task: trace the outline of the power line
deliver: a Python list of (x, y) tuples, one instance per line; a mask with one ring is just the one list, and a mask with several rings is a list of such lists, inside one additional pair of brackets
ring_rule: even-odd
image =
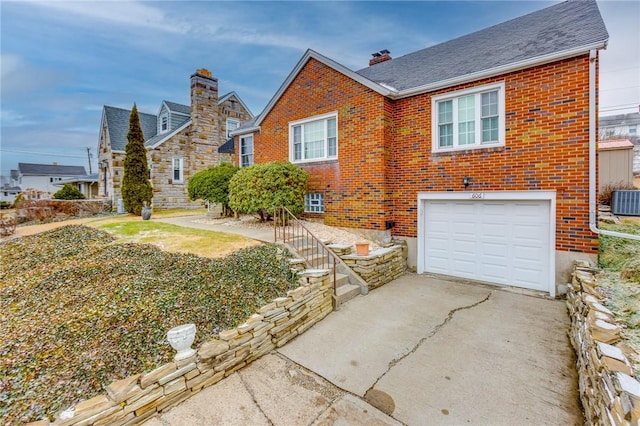
[(626, 107), (610, 108), (601, 108), (600, 111), (601, 112), (616, 111), (632, 109), (637, 109), (638, 107), (638, 105), (631, 105)]

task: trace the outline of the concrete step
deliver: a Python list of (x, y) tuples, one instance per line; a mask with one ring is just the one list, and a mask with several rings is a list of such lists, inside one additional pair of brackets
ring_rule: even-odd
[(336, 274), (336, 288), (338, 288), (344, 285), (350, 284), (349, 280), (349, 276), (345, 274), (337, 273)]
[(348, 284), (344, 284), (337, 288), (336, 292), (338, 304), (342, 304), (354, 298), (360, 294), (360, 288), (358, 285)]

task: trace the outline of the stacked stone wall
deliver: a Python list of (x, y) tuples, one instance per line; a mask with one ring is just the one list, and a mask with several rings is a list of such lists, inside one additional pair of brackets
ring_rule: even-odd
[[(167, 363), (147, 373), (134, 375), (111, 383), (103, 394), (81, 402), (60, 414), (53, 424), (58, 425), (130, 425), (137, 424), (176, 405), (205, 388), (214, 384), (262, 356), (283, 345), (308, 329), (332, 311), (332, 286), (328, 271), (324, 270), (300, 273), (300, 286), (259, 309), (257, 313), (248, 318), (244, 323), (233, 329), (222, 331), (215, 339), (205, 342), (194, 355), (186, 359)], [(30, 425), (49, 425), (49, 420), (41, 420)]]
[(405, 273), (406, 267), (406, 257), (402, 246), (393, 246), (372, 251), (367, 256), (359, 256), (355, 254), (346, 254), (337, 252), (338, 256), (359, 276), (367, 283), (368, 289), (374, 289), (400, 277)]
[(578, 262), (573, 273), (573, 279), (567, 290), (567, 304), (571, 320), (570, 339), (577, 355), (577, 367), (579, 375), (579, 389), (587, 425), (640, 425), (640, 384), (625, 353), (631, 349), (620, 343), (620, 328), (615, 322), (612, 312), (603, 305), (601, 296), (597, 290), (597, 282), (594, 271), (586, 262)]

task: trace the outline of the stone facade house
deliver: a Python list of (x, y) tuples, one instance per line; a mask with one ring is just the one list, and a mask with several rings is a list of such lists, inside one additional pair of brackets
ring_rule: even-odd
[(374, 54), (369, 66), (356, 72), (314, 51), (307, 51), (258, 117), (233, 133), (237, 165), (289, 160), (311, 173), (305, 203), (308, 216), (320, 218), (328, 225), (349, 228), (381, 240), (395, 238), (407, 240), (410, 265), (420, 273), (433, 273), (548, 292), (553, 295), (564, 290), (574, 259), (596, 258), (599, 239), (591, 232), (589, 196), (591, 149), (596, 144), (597, 126), (595, 112), (597, 105), (598, 51), (606, 47), (608, 34), (595, 1), (569, 1), (394, 59), (387, 50)]
[[(189, 200), (186, 187), (189, 178), (198, 171), (217, 165), (222, 161), (232, 161), (230, 154), (220, 153), (219, 149), (229, 138), (228, 132), (254, 117), (238, 95), (234, 91), (220, 97), (218, 93), (218, 81), (207, 69), (199, 69), (190, 77), (190, 106), (164, 100), (156, 115), (139, 112), (141, 126), (144, 134), (153, 193), (152, 207), (163, 209), (199, 207), (198, 203)], [(124, 173), (124, 163), (130, 110), (104, 105), (100, 129), (98, 169), (99, 195), (112, 201), (114, 210), (122, 207), (121, 186)]]

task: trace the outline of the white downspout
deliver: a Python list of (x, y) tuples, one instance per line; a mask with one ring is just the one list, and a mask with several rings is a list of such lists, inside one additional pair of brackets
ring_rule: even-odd
[(640, 241), (640, 235), (636, 235), (605, 230), (601, 230), (597, 228), (597, 213), (596, 190), (596, 146), (597, 142), (596, 137), (596, 66), (597, 50), (591, 49), (589, 57), (589, 226), (591, 231), (597, 234), (629, 239)]

